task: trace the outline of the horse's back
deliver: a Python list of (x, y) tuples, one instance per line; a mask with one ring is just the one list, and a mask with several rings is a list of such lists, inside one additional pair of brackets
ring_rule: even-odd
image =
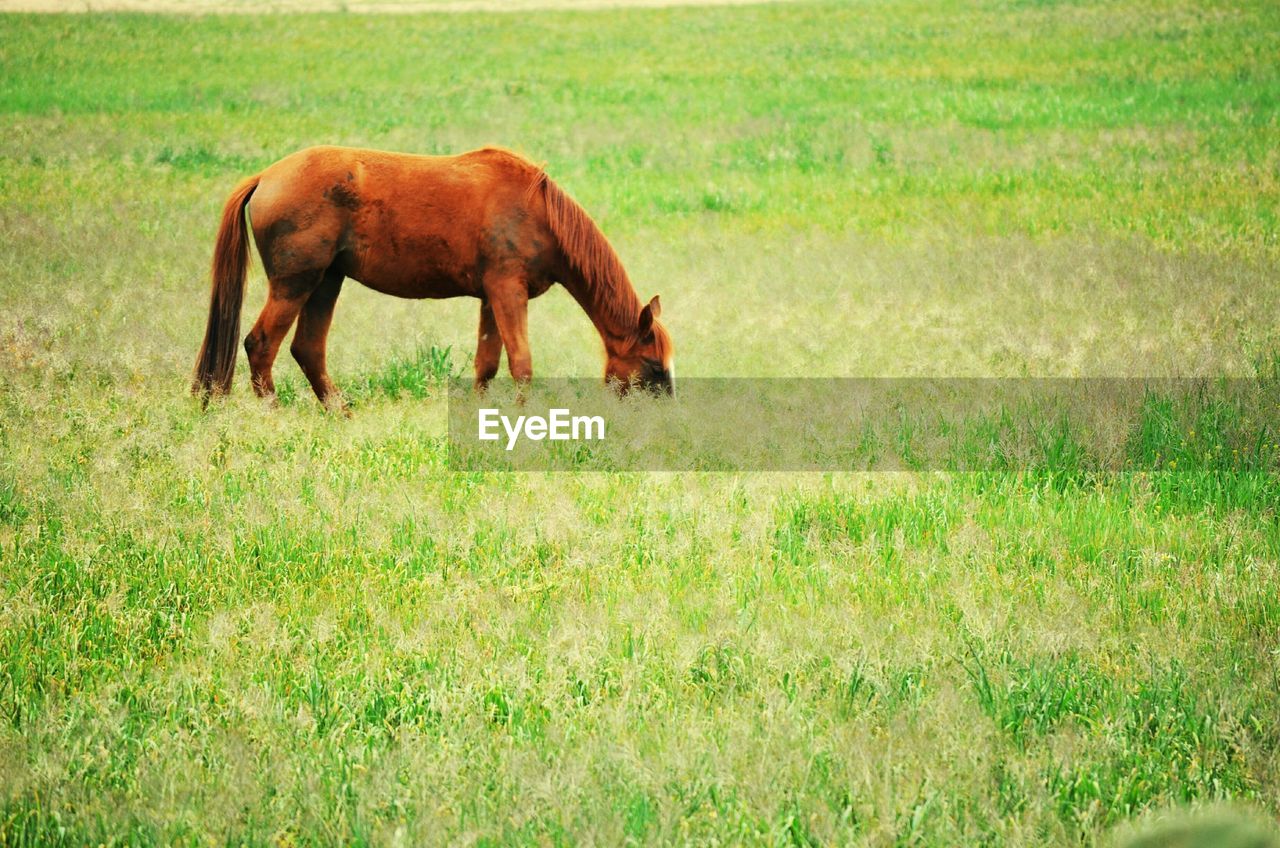
[(292, 207), (321, 199), (351, 206), (362, 197), (381, 204), (410, 204), (434, 193), (439, 201), (451, 197), (475, 207), (488, 195), (520, 195), (540, 173), (540, 168), (517, 153), (498, 147), (487, 147), (455, 155), (420, 155), (351, 147), (317, 146), (303, 149), (278, 160), (263, 171), (250, 214), (269, 215), (278, 206)]
[(490, 147), (450, 156), (417, 155), (358, 148), (322, 146), (307, 148), (283, 158), (262, 172), (259, 186), (249, 204), (250, 217), (268, 275), (287, 275), (313, 272), (335, 263), (349, 275), (379, 290), (403, 296), (448, 296), (475, 292), (486, 245), (496, 239), (515, 250), (517, 229), (532, 239), (528, 226), (535, 226), (524, 207), (529, 187), (542, 170), (512, 151)]

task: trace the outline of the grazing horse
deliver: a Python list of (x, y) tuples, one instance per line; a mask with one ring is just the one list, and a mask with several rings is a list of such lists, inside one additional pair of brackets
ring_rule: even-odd
[(659, 321), (659, 297), (642, 306), (613, 248), (586, 212), (534, 164), (509, 151), (489, 147), (455, 156), (423, 156), (338, 147), (314, 147), (292, 154), (239, 184), (226, 202), (213, 256), (211, 304), (204, 341), (196, 363), (193, 392), (203, 397), (229, 391), (236, 362), (240, 314), (249, 255), (245, 208), (269, 283), (267, 303), (244, 341), (254, 390), (261, 397), (274, 397), (272, 366), (285, 334), (297, 322), (290, 350), (322, 403), (342, 407), (341, 398), (326, 369), (326, 339), (341, 286), (348, 276), (377, 291), (405, 298), (475, 297), (480, 300), (479, 338), (475, 362), (475, 385), (482, 390), (495, 375), (505, 346), (511, 375), (518, 383), (532, 379), (532, 364), (527, 332), (527, 302), (559, 281), (587, 313), (605, 343), (605, 381), (673, 391), (672, 342)]

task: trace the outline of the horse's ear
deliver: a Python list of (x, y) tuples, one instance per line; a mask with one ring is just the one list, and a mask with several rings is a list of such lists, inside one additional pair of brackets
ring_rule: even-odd
[(639, 336), (644, 337), (650, 333), (652, 329), (653, 321), (659, 317), (661, 313), (661, 309), (659, 297), (655, 295), (647, 305), (641, 311), (638, 322), (637, 331)]

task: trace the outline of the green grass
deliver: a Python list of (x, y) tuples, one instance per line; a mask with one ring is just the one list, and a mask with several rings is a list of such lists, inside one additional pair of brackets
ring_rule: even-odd
[[(1275, 381), (1280, 289), (1277, 207), (1280, 16), (1272, 3), (909, 2), (506, 15), (197, 17), (112, 15), (0, 18), (0, 817), (0, 844), (627, 844), (1091, 845), (1178, 808), (1228, 803), (1280, 815), (1280, 484), (1259, 423), (1213, 403), (1189, 409), (1153, 396), (1125, 449), (1143, 471), (1100, 473), (1047, 421), (1043, 464), (963, 474), (484, 473), (451, 471), (445, 436), (447, 379), (470, 371), (476, 304), (396, 302), (347, 283), (336, 313), (329, 362), (355, 408), (351, 420), (323, 413), (287, 355), (276, 365), (283, 403), (267, 410), (250, 395), (242, 362), (234, 396), (204, 412), (185, 393), (207, 306), (207, 265), (221, 204), (238, 178), (307, 143), (349, 143), (430, 153), (502, 142), (540, 160), (601, 221), (645, 297), (660, 292), (684, 376), (1233, 376)], [(598, 376), (600, 345), (572, 300), (555, 290), (532, 307), (531, 336), (538, 375)], [(245, 322), (265, 293), (255, 270)]]

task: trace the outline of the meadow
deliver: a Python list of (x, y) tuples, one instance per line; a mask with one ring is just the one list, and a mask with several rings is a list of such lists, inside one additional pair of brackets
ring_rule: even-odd
[[(1179, 813), (1223, 806), (1274, 822), (1280, 813), (1280, 478), (1274, 465), (1226, 466), (1210, 458), (1215, 422), (1170, 427), (1153, 438), (1169, 458), (1126, 473), (1032, 466), (974, 473), (492, 472), (451, 468), (445, 434), (448, 378), (469, 373), (476, 303), (398, 301), (346, 283), (330, 337), (330, 370), (353, 404), (351, 419), (324, 413), (285, 353), (276, 366), (282, 402), (267, 409), (250, 393), (242, 357), (234, 394), (204, 410), (186, 392), (208, 305), (207, 267), (221, 206), (236, 181), (297, 148), (323, 142), (442, 154), (498, 142), (540, 161), (609, 234), (644, 299), (660, 293), (684, 377), (1235, 377), (1276, 387), (1280, 369), (1280, 8), (1269, 2), (903, 1), (512, 14), (2, 15), (0, 32), (0, 845), (645, 844), (1096, 845)], [(557, 288), (531, 306), (534, 372), (562, 378), (601, 374), (600, 342), (573, 301)], [(256, 264), (246, 298), (246, 328), (266, 293)]]

